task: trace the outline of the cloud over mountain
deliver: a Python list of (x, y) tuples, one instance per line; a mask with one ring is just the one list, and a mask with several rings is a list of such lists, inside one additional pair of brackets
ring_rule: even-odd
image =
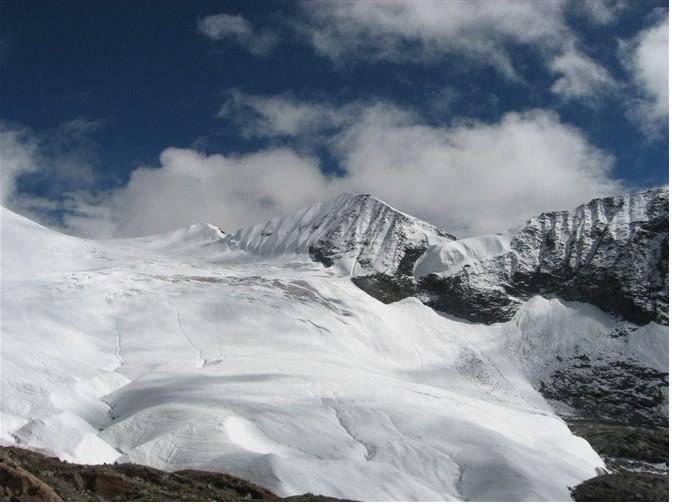
[(658, 17), (656, 22), (643, 30), (630, 40), (625, 42), (623, 48), (624, 64), (631, 74), (639, 91), (639, 97), (630, 99), (628, 103), (628, 117), (640, 124), (647, 135), (652, 136), (661, 134), (667, 125), (669, 108), (668, 103), (669, 94), (668, 75), (668, 34), (669, 18), (667, 12), (662, 12)]
[[(433, 126), (423, 122), (413, 113), (389, 103), (356, 103), (340, 106), (323, 103), (305, 103), (290, 96), (247, 96), (240, 93), (237, 99), (247, 120), (240, 125), (253, 136), (290, 138), (289, 146), (264, 149), (246, 154), (210, 155), (186, 148), (169, 148), (161, 152), (159, 167), (141, 166), (134, 171), (126, 185), (97, 195), (84, 191), (72, 191), (63, 205), (66, 225), (71, 231), (90, 236), (124, 236), (156, 233), (206, 220), (229, 231), (271, 218), (344, 192), (367, 192), (378, 196), (398, 208), (464, 236), (504, 230), (545, 209), (569, 207), (596, 196), (623, 192), (627, 186), (612, 177), (613, 157), (592, 145), (580, 130), (562, 122), (556, 113), (536, 109), (521, 113), (508, 113), (495, 122), (466, 121), (447, 126)], [(318, 157), (301, 153), (308, 144), (329, 150), (343, 169), (343, 175), (326, 174)], [(28, 167), (42, 161), (31, 155), (32, 143), (17, 141), (17, 151)], [(292, 122), (281, 121), (289, 115), (276, 113), (291, 103), (296, 113)]]
[(216, 14), (204, 18), (199, 21), (198, 28), (201, 34), (214, 41), (229, 41), (238, 44), (253, 54), (260, 56), (264, 56), (268, 54), (277, 43), (277, 38), (270, 30), (261, 30), (257, 32), (249, 21), (240, 15)]

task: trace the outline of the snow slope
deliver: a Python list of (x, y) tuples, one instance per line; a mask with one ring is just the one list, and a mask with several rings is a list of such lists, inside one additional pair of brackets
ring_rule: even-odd
[(228, 236), (225, 242), (230, 249), (241, 250), (256, 256), (277, 257), (284, 254), (312, 254), (326, 266), (335, 266), (334, 271), (353, 276), (357, 276), (377, 272), (391, 274), (399, 272), (402, 262), (413, 253), (417, 253), (413, 261), (430, 245), (447, 242), (456, 239), (452, 235), (423, 221), (399, 212), (380, 200), (369, 195), (345, 193), (330, 201), (319, 203), (282, 218), (270, 220), (266, 223), (237, 231), (234, 235)]
[(510, 319), (521, 304), (535, 294), (553, 294), (569, 300), (589, 302), (607, 311), (639, 325), (653, 322), (668, 326), (668, 239), (669, 189), (665, 187), (631, 194), (597, 199), (567, 211), (547, 212), (531, 219), (521, 228), (502, 234), (472, 238), (430, 247), (420, 259), (413, 274), (424, 290), (432, 294), (440, 292), (442, 299), (435, 307), (472, 320), (484, 322), (504, 321)]
[[(165, 469), (194, 468), (230, 472), (286, 495), (310, 492), (358, 500), (569, 500), (568, 487), (593, 476), (603, 462), (584, 440), (574, 436), (531, 384), (556, 371), (556, 356), (576, 355), (579, 348), (590, 355), (618, 356), (629, 352), (641, 365), (667, 369), (667, 330), (655, 323), (616, 339), (605, 336), (621, 325), (613, 317), (590, 305), (536, 297), (523, 304), (512, 321), (486, 326), (439, 314), (412, 297), (386, 306), (356, 287), (344, 272), (381, 267), (400, 261), (410, 243), (442, 244), (452, 238), (414, 221), (412, 241), (383, 207), (366, 215), (348, 205), (343, 217), (320, 228), (300, 230), (306, 213), (268, 223), (256, 234), (243, 232), (227, 237), (208, 224), (147, 239), (91, 241), (61, 235), (2, 209), (1, 374), (1, 442), (39, 449), (81, 463), (132, 461)], [(313, 222), (324, 221), (342, 206), (311, 208)], [(329, 268), (307, 256), (310, 244), (320, 249)], [(329, 242), (345, 243), (343, 249), (320, 247)], [(394, 247), (383, 236), (399, 236)], [(376, 210), (378, 200), (368, 199), (365, 204)], [(368, 234), (368, 226), (386, 234)], [(342, 241), (347, 234), (361, 238)]]

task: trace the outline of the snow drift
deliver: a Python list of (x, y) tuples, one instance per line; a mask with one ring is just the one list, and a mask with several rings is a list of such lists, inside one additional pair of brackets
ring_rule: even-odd
[(603, 463), (584, 439), (575, 437), (540, 393), (538, 384), (571, 367), (572, 360), (582, 353), (597, 362), (627, 361), (644, 368), (667, 371), (667, 327), (653, 323), (624, 332), (624, 322), (592, 305), (536, 295), (523, 302), (510, 320), (484, 325), (436, 312), (413, 296), (385, 305), (354, 285), (351, 276), (384, 274), (414, 282), (420, 271), (431, 272), (459, 254), (469, 266), (492, 260), (508, 249), (505, 238), (478, 239), (458, 246), (450, 234), (400, 213), (372, 197), (344, 195), (335, 200), (228, 236), (208, 224), (145, 239), (90, 241), (58, 234), (2, 209), (2, 442), (34, 448), (80, 463), (130, 461), (167, 469), (194, 468), (227, 472), (254, 481), (284, 496), (308, 492), (360, 500), (569, 500), (568, 487), (594, 476)]

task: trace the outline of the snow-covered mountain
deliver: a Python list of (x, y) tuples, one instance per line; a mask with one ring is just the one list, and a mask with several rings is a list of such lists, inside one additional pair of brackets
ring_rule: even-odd
[(238, 249), (257, 256), (278, 256), (286, 254), (309, 254), (326, 266), (334, 266), (336, 271), (353, 277), (376, 273), (410, 276), (415, 262), (430, 245), (443, 244), (456, 238), (443, 230), (400, 212), (370, 195), (345, 193), (330, 201), (316, 204), (283, 218), (271, 220), (266, 223), (237, 231), (234, 235), (227, 235), (225, 242), (229, 248)]
[(556, 295), (568, 300), (588, 302), (632, 322), (643, 325), (649, 321), (668, 324), (668, 187), (595, 200), (569, 211), (547, 212), (531, 219), (522, 227), (503, 233), (459, 240), (448, 232), (397, 211), (370, 195), (343, 194), (334, 200), (314, 205), (289, 216), (238, 231), (224, 240), (228, 247), (259, 256), (308, 253), (324, 264), (355, 279), (355, 283), (382, 301), (390, 302), (414, 295), (435, 308), (473, 321), (491, 323), (510, 319), (521, 304), (535, 294)]
[[(399, 212), (371, 195), (344, 194), (335, 199), (300, 211), (288, 217), (238, 231), (222, 241), (226, 248), (269, 257), (286, 253), (309, 254), (337, 274), (349, 276), (354, 284), (380, 301), (390, 303), (413, 296), (434, 309), (475, 322), (490, 323), (510, 321), (522, 305), (536, 295), (590, 303), (618, 317), (622, 325), (606, 333), (610, 337), (630, 333), (646, 323), (668, 326), (668, 238), (669, 194), (668, 187), (595, 200), (568, 211), (546, 212), (529, 220), (525, 225), (502, 233), (458, 240), (447, 232)], [(537, 376), (539, 388), (565, 412), (570, 407), (585, 416), (628, 422), (667, 423), (666, 372), (640, 366), (631, 358), (607, 361), (607, 355), (579, 351), (564, 358), (559, 355), (546, 376)]]
[[(347, 195), (230, 235), (206, 223), (156, 237), (105, 241), (83, 240), (53, 232), (3, 208), (2, 213), (2, 365), (1, 440), (86, 463), (132, 461), (165, 469), (194, 468), (230, 472), (287, 495), (309, 492), (365, 500), (569, 500), (568, 487), (593, 476), (604, 463), (584, 440), (573, 435), (558, 414), (626, 417), (628, 408), (637, 412), (635, 419), (657, 423), (667, 419), (667, 261), (660, 248), (667, 237), (667, 193), (666, 189), (592, 202), (573, 211), (545, 214), (508, 233), (463, 240), (397, 211), (369, 195)], [(636, 318), (587, 295), (595, 281), (619, 281), (622, 299), (630, 299)], [(480, 303), (473, 316), (456, 300), (466, 295)], [(625, 408), (634, 396), (641, 400), (637, 407)], [(603, 389), (606, 401), (593, 395)]]
[(668, 325), (668, 188), (638, 193), (593, 200), (570, 211), (548, 212), (533, 218), (519, 231), (507, 237), (496, 235), (436, 246), (425, 255), (416, 271), (416, 277), (421, 280), (422, 290), (430, 293), (433, 306), (468, 319), (485, 322), (503, 321), (511, 318), (521, 304), (535, 294), (555, 295), (568, 300), (588, 302), (634, 323), (643, 325), (652, 321)]

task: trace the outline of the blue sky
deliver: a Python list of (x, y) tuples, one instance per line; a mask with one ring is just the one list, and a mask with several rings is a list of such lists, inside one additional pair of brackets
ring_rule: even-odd
[(0, 120), (2, 124), (2, 199), (5, 206), (72, 234), (104, 238), (156, 233), (206, 220), (229, 231), (277, 216), (346, 191), (372, 193), (396, 207), (463, 236), (505, 230), (544, 210), (568, 208), (594, 197), (668, 184), (668, 13), (665, 1), (512, 1), (382, 2), (10, 1), (0, 3)]

